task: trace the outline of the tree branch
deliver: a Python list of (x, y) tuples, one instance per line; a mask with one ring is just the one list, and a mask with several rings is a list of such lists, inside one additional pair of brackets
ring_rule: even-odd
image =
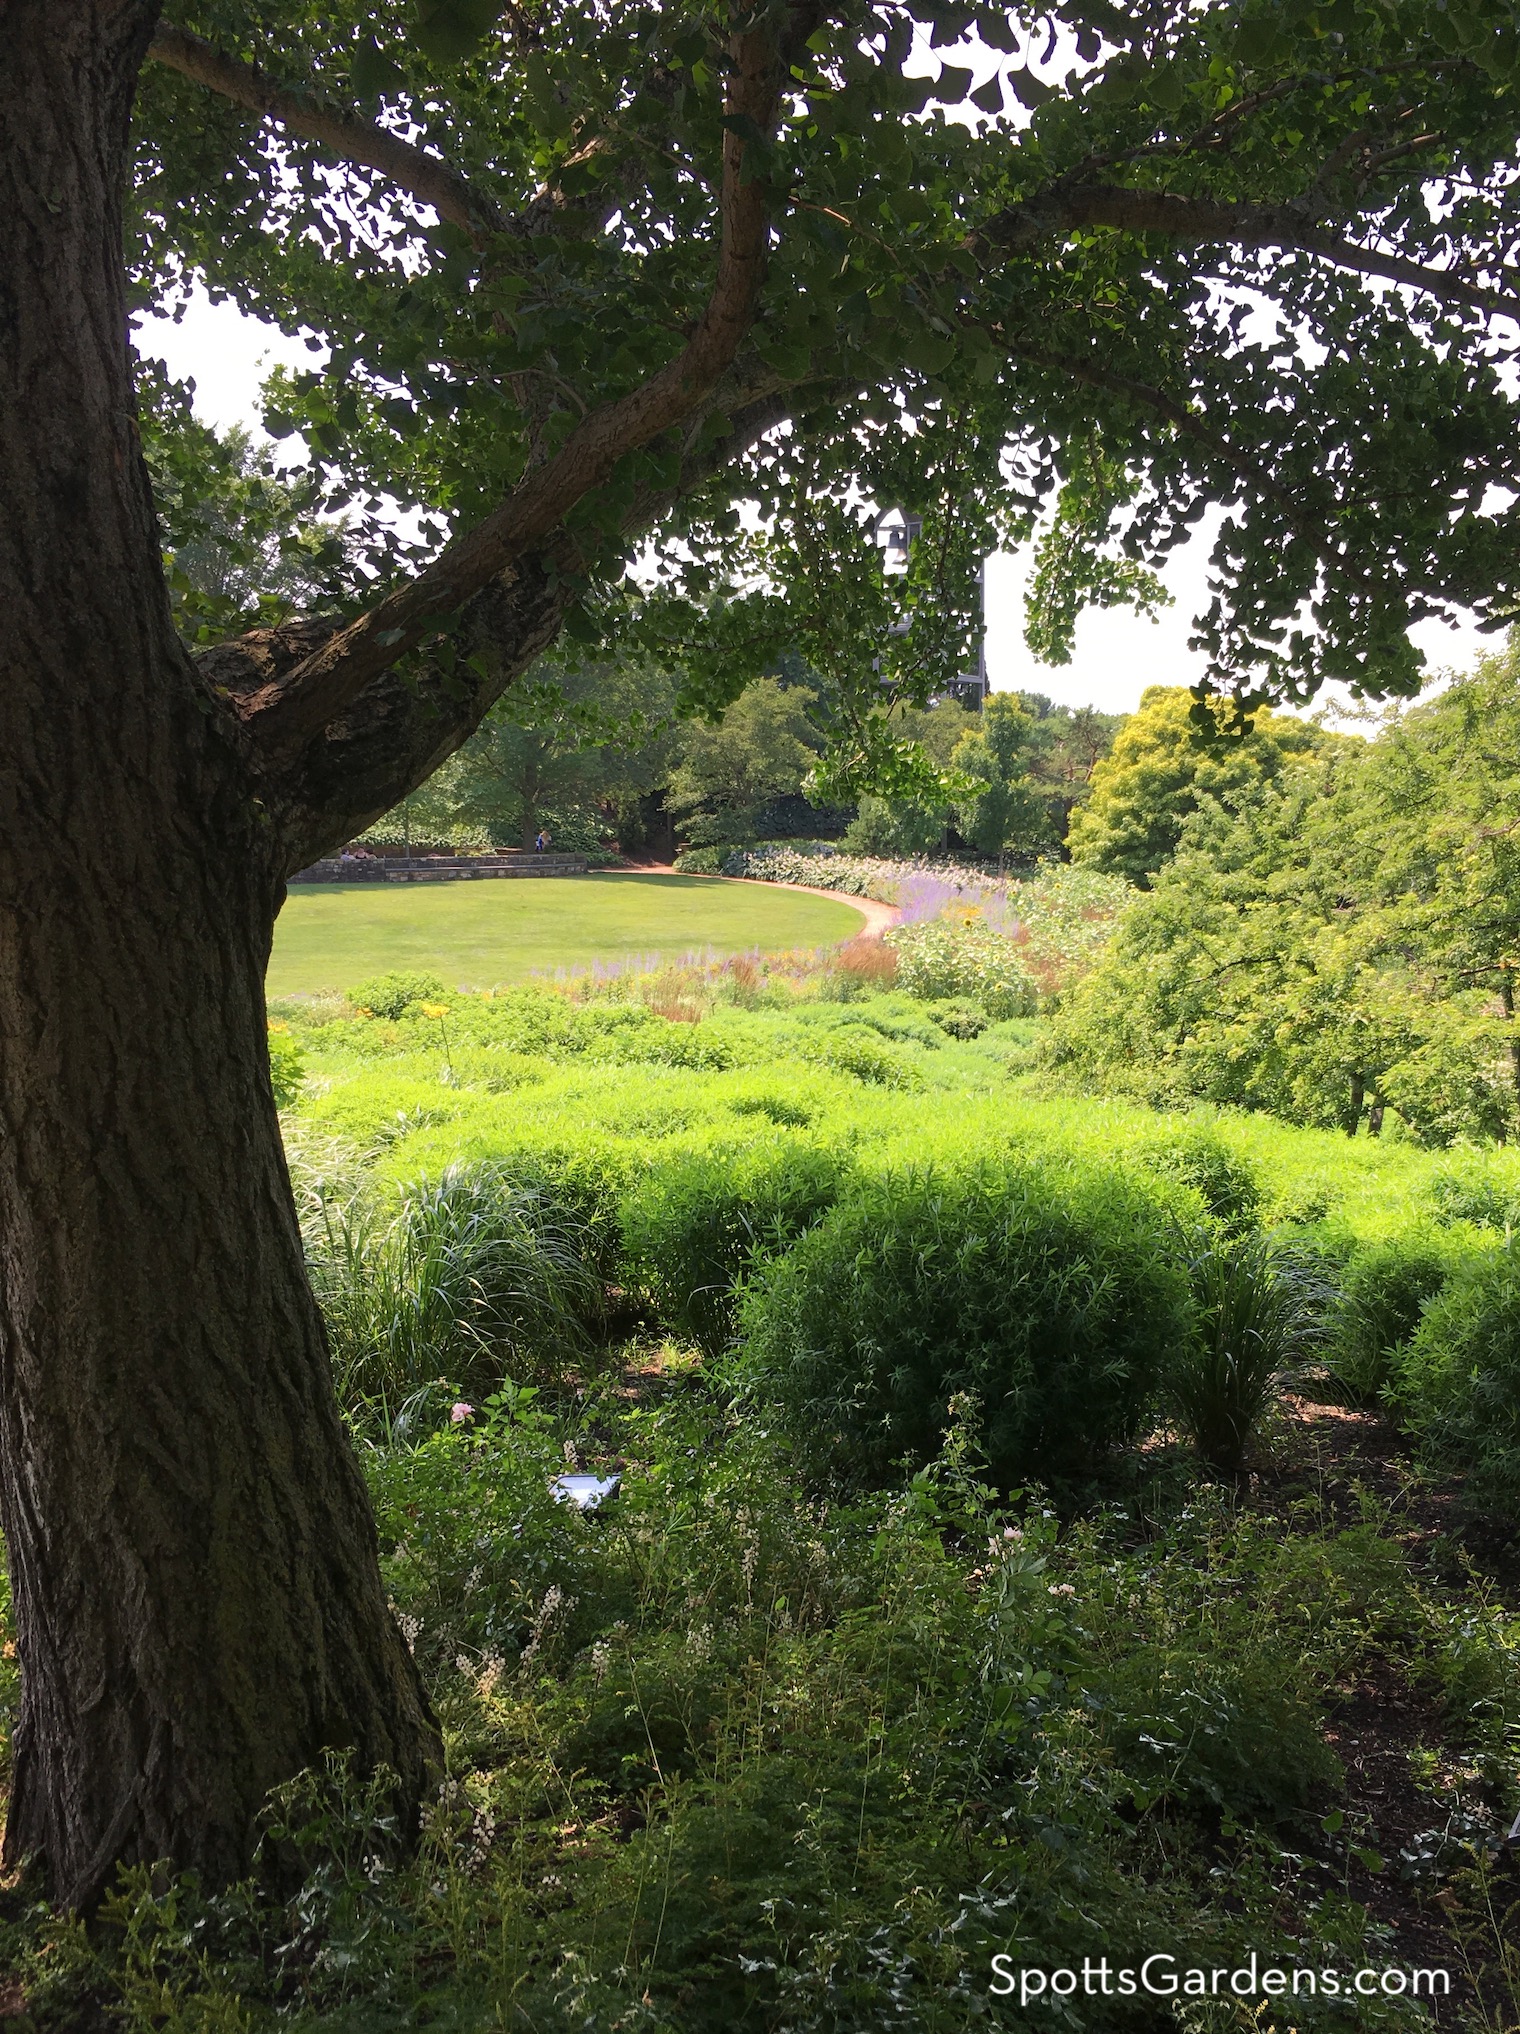
[(1520, 320), (1520, 297), (1475, 286), (1446, 271), (1356, 244), (1331, 231), (1298, 207), (1242, 204), (1186, 197), (1163, 191), (1104, 185), (1057, 187), (1005, 210), (968, 238), (967, 245), (976, 255), (1029, 253), (1049, 238), (1097, 226), (1133, 234), (1153, 233), (1189, 243), (1216, 241), (1246, 247), (1269, 247), (1312, 254), (1360, 274), (1412, 287), (1452, 306)]
[(618, 461), (689, 417), (728, 370), (754, 318), (769, 244), (769, 212), (763, 184), (746, 174), (745, 127), (769, 134), (779, 109), (779, 65), (772, 40), (751, 30), (733, 40), (734, 75), (726, 103), (717, 277), (702, 314), (683, 352), (641, 386), (580, 422), (553, 459), (527, 476), (500, 508), (446, 549), (432, 565), (333, 637), (283, 680), (239, 702), (254, 743), (272, 757), (290, 757), (351, 705), (370, 684), (419, 642), (429, 625), (456, 612), (519, 559), (544, 544), (578, 503), (608, 480)]
[(348, 113), (308, 92), (281, 88), (256, 66), (227, 56), (205, 40), (181, 28), (161, 24), (149, 48), (149, 58), (261, 116), (274, 119), (293, 133), (315, 141), (346, 162), (375, 171), (470, 234), (508, 232), (512, 222), (491, 199), (446, 163), (390, 131)]
[[(574, 565), (573, 546), (564, 538), (519, 562), (465, 605), (446, 660), (424, 649), (403, 674), (387, 669), (292, 762), (260, 772), (260, 791), (285, 844), (285, 872), (292, 873), (358, 833), (425, 780), (468, 739), (492, 704), (554, 642), (572, 594), (565, 578)], [(297, 620), (208, 649), (195, 659), (202, 681), (223, 706), (237, 706), (283, 683), (338, 632), (334, 623)], [(730, 415), (729, 432), (686, 456), (674, 487), (636, 499), (627, 527), (634, 533), (652, 527), (675, 502), (742, 455), (789, 414), (789, 400), (779, 392), (746, 395), (724, 389), (709, 404)]]

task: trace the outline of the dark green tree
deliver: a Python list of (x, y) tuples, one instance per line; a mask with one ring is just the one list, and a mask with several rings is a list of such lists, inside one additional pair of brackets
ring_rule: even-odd
[(847, 844), (864, 853), (887, 856), (921, 856), (946, 849), (954, 820), (952, 755), (964, 735), (976, 725), (972, 712), (955, 697), (946, 697), (923, 709), (899, 704), (890, 715), (894, 737), (923, 755), (928, 765), (925, 781), (890, 799), (868, 791), (860, 796), (857, 815), (845, 835)]
[[(1462, 602), (1496, 616), (1520, 595), (1520, 432), (1493, 321), (1514, 315), (1516, 10), (1498, 0), (1357, 0), (992, 8), (953, 0), (497, 7), (488, 0), (175, 0), (11, 0), (0, 77), (0, 1153), (0, 1492), (25, 1689), (6, 1839), (72, 1901), (93, 1898), (120, 1860), (171, 1858), (221, 1880), (245, 1867), (267, 1789), (335, 1746), (397, 1773), (403, 1808), (421, 1798), (439, 1739), (381, 1589), (372, 1526), (338, 1413), (289, 1193), (268, 1075), (261, 979), (286, 876), (375, 820), (449, 757), (564, 628), (593, 638), (631, 556), (651, 545), (666, 574), (647, 626), (689, 631), (687, 701), (720, 707), (790, 645), (819, 672), (841, 780), (899, 786), (911, 772), (875, 707), (968, 668), (978, 555), (1064, 493), (1046, 578), (1145, 599), (1146, 581), (1093, 563), (1154, 565), (1211, 504), (1224, 506), (1212, 604), (1197, 626), (1219, 687), (1307, 696), (1326, 674), (1407, 695), (1420, 677), (1407, 623)], [(154, 515), (126, 341), (128, 300), (172, 307), (194, 277), (318, 349), (273, 391), (269, 427), (305, 442), (313, 515), (359, 514), (389, 494), (423, 519), (418, 557), (378, 544), (342, 612), (257, 629), (191, 657), (177, 632), (161, 557), (185, 538)], [(914, 507), (926, 534), (908, 574), (887, 585), (866, 503)], [(1005, 86), (934, 54), (974, 28), (1009, 59)], [(768, 555), (742, 541), (738, 504), (753, 504)]]
[(1088, 706), (1074, 708), (1055, 704), (1044, 695), (1025, 691), (1017, 695), (1036, 720), (1032, 773), (1047, 799), (1052, 833), (1062, 843), (1067, 839), (1075, 812), (1089, 798), (1094, 770), (1109, 752), (1125, 717)]
[(807, 712), (808, 693), (803, 688), (783, 685), (776, 677), (762, 677), (749, 684), (716, 723), (696, 719), (685, 728), (666, 794), (670, 811), (689, 823), (701, 818), (707, 826), (696, 829), (713, 841), (741, 839), (753, 829), (757, 810), (768, 800), (799, 792), (814, 765), (821, 742)]
[(499, 699), (463, 748), (441, 768), (427, 786), (428, 808), (446, 827), (477, 831), (499, 845), (509, 841), (531, 849), (545, 819), (576, 815), (592, 823), (605, 823), (609, 809), (658, 787), (668, 775), (674, 751), (674, 685), (664, 672), (640, 659), (571, 660), (551, 657)]
[(363, 587), (361, 547), (345, 516), (322, 517), (320, 482), (308, 471), (294, 483), (282, 477), (268, 448), (258, 446), (243, 426), (220, 434), (193, 416), (190, 389), (169, 379), (159, 364), (148, 360), (138, 367), (139, 414), (144, 457), (164, 524), (174, 537), (164, 563), (176, 626), (185, 640), (207, 644), (254, 624), (276, 625), (296, 614), (337, 613)]
[(1032, 854), (1049, 841), (1049, 815), (1031, 774), (1038, 741), (1036, 717), (1012, 694), (992, 694), (986, 701), (976, 725), (961, 737), (951, 757), (952, 767), (976, 789), (964, 789), (956, 808), (960, 832), (982, 855), (998, 858), (1000, 868), (1007, 851)]

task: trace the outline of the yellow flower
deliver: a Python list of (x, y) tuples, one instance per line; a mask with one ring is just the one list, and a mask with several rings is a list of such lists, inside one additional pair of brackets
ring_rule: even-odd
[(366, 1006), (358, 1006), (356, 1010), (356, 1016), (360, 1018), (369, 1019), (373, 1018), (375, 1013), (372, 1009)]
[(449, 1014), (449, 1006), (435, 1003), (423, 1002), (419, 1006), (422, 1015), (430, 1019), (441, 1020)]
[(289, 1025), (283, 1021), (270, 1021), (267, 1028), (270, 1035), (281, 1035), (289, 1033)]

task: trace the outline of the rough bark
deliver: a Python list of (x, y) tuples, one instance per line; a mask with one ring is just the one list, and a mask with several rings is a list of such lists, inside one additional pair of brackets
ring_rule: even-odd
[(133, 425), (118, 208), (132, 84), (154, 22), (151, 0), (85, 0), (67, 9), (9, 0), (0, 81), (0, 1049), (0, 1518), (8, 1548), (23, 1686), (5, 1854), (39, 1858), (63, 1901), (88, 1904), (120, 1861), (170, 1857), (220, 1880), (246, 1866), (266, 1791), (333, 1748), (351, 1747), (362, 1767), (392, 1766), (415, 1803), (438, 1748), (426, 1697), (384, 1600), (371, 1517), (334, 1399), (322, 1325), (308, 1288), (268, 1079), (261, 982), (290, 849), (259, 789), (234, 717), (219, 707), (173, 637)]
[[(1499, 993), (1502, 1012), (1506, 1022), (1513, 1028), (1516, 1010), (1512, 976), (1506, 973), (1501, 975)], [(1508, 1054), (1510, 1061), (1512, 1079), (1516, 1091), (1517, 1101), (1520, 1101), (1520, 1037), (1515, 1034), (1512, 1028), (1508, 1043)]]
[(1365, 1104), (1365, 1079), (1361, 1071), (1351, 1075), (1348, 1105), (1344, 1122), (1345, 1133), (1352, 1138), (1357, 1134)]

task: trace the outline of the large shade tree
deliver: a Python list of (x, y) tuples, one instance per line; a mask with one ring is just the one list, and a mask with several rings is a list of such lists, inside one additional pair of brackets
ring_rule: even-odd
[[(654, 538), (672, 573), (650, 627), (713, 627), (719, 650), (687, 661), (709, 699), (778, 650), (788, 608), (735, 550), (736, 502), (757, 504), (775, 558), (802, 560), (837, 624), (878, 631), (877, 650), (838, 656), (838, 739), (872, 753), (870, 703), (964, 666), (977, 550), (1059, 494), (1038, 612), (1052, 650), (1081, 600), (1144, 595), (1144, 567), (1222, 503), (1214, 604), (1198, 631), (1225, 685), (1306, 694), (1329, 672), (1387, 691), (1416, 683), (1406, 624), (1457, 599), (1499, 608), (1520, 583), (1513, 488), (1520, 442), (1503, 372), (1514, 312), (1516, 18), (1494, 0), (1175, 0), (1000, 8), (940, 0), (203, 0), (160, 15), (159, 0), (5, 0), (0, 115), (0, 1484), (25, 1689), (6, 1840), (72, 1902), (94, 1896), (120, 1860), (167, 1856), (221, 1878), (245, 1864), (267, 1788), (337, 1747), (419, 1799), (438, 1751), (425, 1693), (383, 1600), (372, 1528), (339, 1418), (293, 1214), (265, 1059), (262, 976), (286, 875), (377, 817), (435, 769), (564, 626), (592, 635), (631, 548)], [(287, 378), (271, 424), (304, 437), (327, 504), (360, 523), (380, 492), (427, 513), (422, 556), (376, 550), (372, 585), (342, 611), (189, 654), (175, 632), (134, 406), (128, 304), (171, 300), (192, 278), (318, 343), (310, 373)], [(867, 501), (907, 503), (925, 518), (910, 569), (887, 586), (871, 542)], [(1009, 81), (982, 83), (954, 46), (976, 29)]]

